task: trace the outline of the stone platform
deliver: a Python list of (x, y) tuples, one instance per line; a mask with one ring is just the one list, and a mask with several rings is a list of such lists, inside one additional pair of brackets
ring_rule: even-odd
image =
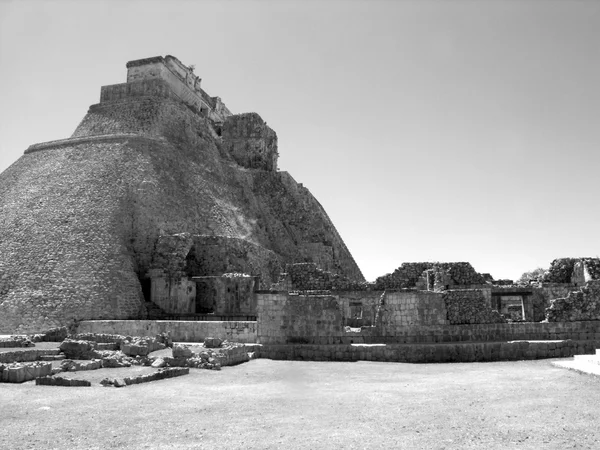
[(600, 342), (586, 340), (582, 341), (566, 339), (568, 340), (483, 342), (439, 343), (423, 344), (349, 344), (327, 345), (296, 344), (274, 345), (270, 344), (246, 346), (255, 353), (255, 357), (280, 360), (343, 361), (357, 361), (362, 360), (371, 361), (417, 363), (474, 362), (524, 360), (551, 358), (561, 358), (592, 353)]

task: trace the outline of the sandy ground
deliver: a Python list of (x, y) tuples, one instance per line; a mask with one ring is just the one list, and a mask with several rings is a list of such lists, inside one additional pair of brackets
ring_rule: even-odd
[(95, 386), (76, 388), (35, 386), (33, 381), (19, 385), (0, 384), (0, 449), (84, 449), (127, 448), (142, 449), (237, 448), (358, 448), (455, 449), (474, 448), (497, 449), (535, 449), (600, 448), (600, 378), (581, 374), (552, 366), (548, 360), (515, 362), (444, 364), (415, 364), (367, 362), (345, 363), (274, 361), (261, 359), (220, 371), (194, 370), (187, 376), (120, 388)]

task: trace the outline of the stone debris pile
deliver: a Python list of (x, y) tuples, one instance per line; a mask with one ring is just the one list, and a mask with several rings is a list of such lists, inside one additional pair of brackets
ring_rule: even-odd
[(87, 380), (72, 379), (72, 378), (56, 376), (47, 376), (45, 377), (40, 377), (36, 378), (36, 385), (51, 386), (79, 387), (91, 387), (91, 382)]
[(139, 384), (170, 378), (181, 376), (189, 374), (189, 368), (183, 367), (173, 367), (171, 368), (161, 368), (156, 372), (149, 374), (141, 375), (134, 377), (126, 377), (122, 379), (114, 378), (106, 378), (101, 381), (100, 384), (106, 387), (123, 387), (135, 384)]
[[(172, 357), (166, 356), (162, 356), (151, 359), (153, 367), (188, 367), (213, 370), (219, 370), (224, 366), (234, 365), (249, 361), (250, 358), (246, 348), (243, 344), (231, 343), (214, 338), (207, 338), (203, 346), (200, 351), (196, 352), (192, 351), (188, 346), (177, 344), (174, 345), (172, 351)], [(217, 341), (221, 342), (219, 346), (214, 346)], [(209, 346), (207, 346), (206, 341), (208, 341)]]
[(103, 363), (101, 359), (95, 359), (88, 361), (77, 361), (66, 359), (61, 362), (61, 367), (62, 371), (79, 371), (94, 370), (99, 369), (103, 367)]
[(61, 342), (66, 339), (69, 333), (67, 327), (60, 327), (54, 328), (48, 330), (43, 333), (37, 334), (33, 334), (31, 338), (32, 342)]
[(28, 336), (22, 335), (15, 335), (8, 338), (4, 338), (0, 339), (0, 348), (14, 348), (23, 347), (25, 348), (30, 347), (34, 347), (35, 345), (29, 338)]

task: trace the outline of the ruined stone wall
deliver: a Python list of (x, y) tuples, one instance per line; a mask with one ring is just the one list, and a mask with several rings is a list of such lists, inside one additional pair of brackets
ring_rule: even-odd
[[(558, 283), (570, 283), (574, 282), (573, 277), (575, 274), (577, 265), (581, 264), (580, 270), (585, 271), (589, 279), (579, 281), (595, 280), (600, 279), (600, 259), (584, 257), (585, 258), (560, 258), (553, 260), (548, 271), (543, 278), (543, 282)], [(581, 278), (585, 278), (583, 274), (580, 274)]]
[[(390, 289), (413, 288), (426, 276), (425, 271), (432, 270), (435, 281), (429, 284), (437, 290), (446, 289), (453, 286), (484, 284), (485, 280), (483, 276), (476, 272), (470, 264), (466, 262), (445, 263), (433, 262), (423, 262), (421, 263), (404, 263), (392, 273), (378, 278), (375, 283), (375, 288), (379, 290)], [(428, 289), (425, 284), (421, 289)]]
[(596, 320), (600, 320), (600, 281), (591, 281), (577, 291), (572, 291), (564, 298), (557, 298), (551, 301), (549, 308), (546, 311), (547, 320), (551, 322), (566, 322)]
[(272, 171), (277, 171), (277, 165), (278, 154), (277, 145), (277, 135), (262, 119), (257, 113), (245, 113), (230, 116), (226, 118), (222, 128), (222, 132), (223, 144), (225, 148), (237, 163), (244, 167)]
[(200, 302), (201, 307), (208, 312), (213, 312), (218, 315), (224, 316), (231, 315), (241, 315), (252, 316), (256, 315), (256, 296), (254, 292), (257, 282), (256, 277), (252, 277), (244, 274), (224, 274), (223, 276), (217, 277), (205, 277), (193, 278), (197, 286), (198, 295), (196, 301)]
[[(284, 292), (274, 293), (258, 292), (257, 297), (258, 334), (261, 342), (272, 343), (298, 342), (303, 343), (327, 343), (329, 338), (336, 339), (345, 334), (344, 326), (376, 326), (380, 335), (392, 335), (409, 327), (447, 324), (446, 310), (440, 293), (421, 291), (403, 291), (384, 293), (382, 304), (382, 292), (350, 291), (348, 292), (337, 292), (330, 295), (290, 295)], [(353, 323), (354, 314), (359, 308), (366, 320)]]
[(265, 294), (257, 293), (257, 332), (260, 343), (309, 343), (318, 342), (329, 337), (343, 334), (343, 318), (341, 305), (334, 296), (305, 296), (295, 295), (291, 296), (286, 293), (275, 293)]
[(283, 258), (271, 250), (248, 240), (226, 236), (194, 235), (190, 236), (192, 244), (186, 257), (185, 272), (190, 276), (219, 276), (225, 273), (242, 273), (259, 277), (259, 284), (263, 287), (268, 287), (279, 279), (279, 275), (283, 266)]
[(262, 345), (257, 349), (258, 357), (280, 360), (341, 361), (368, 361), (418, 363), (477, 362), (530, 360), (534, 359), (568, 357), (581, 354), (593, 354), (600, 341), (590, 341), (528, 342), (466, 342), (450, 344), (404, 345), (392, 344), (377, 346), (354, 344), (320, 345), (304, 345), (300, 344), (286, 345)]
[(160, 277), (155, 273), (151, 280), (151, 296), (150, 300), (168, 314), (192, 314), (196, 313), (196, 283), (187, 277), (173, 278), (166, 276), (163, 272)]
[(531, 309), (532, 313), (531, 320), (537, 322), (545, 320), (546, 316), (546, 310), (554, 299), (560, 298), (564, 298), (572, 291), (577, 290), (576, 285), (561, 283), (541, 283), (536, 286), (532, 286), (532, 296), (527, 301), (527, 303), (531, 303)]
[(117, 320), (101, 320), (99, 321), (83, 321), (78, 324), (78, 333), (117, 334), (128, 336), (154, 337), (158, 334), (169, 333), (171, 339), (176, 342), (203, 342), (210, 337), (241, 343), (256, 343), (256, 322), (250, 321), (231, 321), (227, 322), (213, 321), (168, 321), (134, 320), (121, 321)]
[(296, 264), (290, 264), (286, 266), (285, 273), (291, 278), (291, 290), (303, 291), (312, 290), (341, 290), (345, 291), (358, 290), (362, 290), (366, 289), (366, 283), (358, 283), (340, 275), (329, 271), (323, 270), (314, 263), (298, 263)]
[(380, 319), (375, 325), (382, 327), (384, 334), (392, 334), (401, 329), (407, 327), (426, 325), (441, 325), (447, 323), (447, 313), (443, 298), (441, 293), (422, 291), (393, 291), (391, 292), (386, 292), (383, 299), (383, 305), (379, 314)]

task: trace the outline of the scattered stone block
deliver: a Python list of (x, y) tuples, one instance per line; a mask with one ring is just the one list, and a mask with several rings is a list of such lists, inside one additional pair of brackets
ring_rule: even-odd
[(207, 338), (206, 338), (204, 342), (204, 346), (207, 348), (220, 348), (224, 341), (218, 338), (209, 337)]

